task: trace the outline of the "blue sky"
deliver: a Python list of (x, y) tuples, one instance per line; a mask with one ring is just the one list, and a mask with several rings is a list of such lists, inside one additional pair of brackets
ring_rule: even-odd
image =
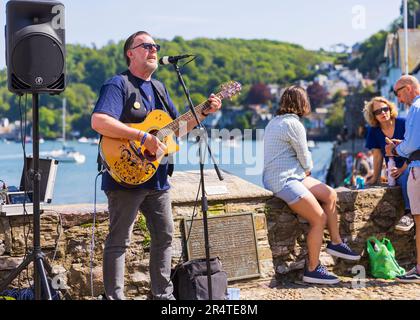
[[(328, 50), (333, 44), (342, 43), (349, 45), (362, 41), (381, 29), (387, 28), (392, 21), (398, 17), (401, 0), (246, 0), (214, 0), (210, 1), (192, 0), (158, 0), (152, 1), (130, 0), (61, 0), (66, 9), (66, 19), (65, 23), (67, 43), (89, 45), (95, 43), (99, 48), (111, 40), (118, 41), (126, 38), (135, 31), (144, 30), (159, 38), (171, 39), (178, 35), (188, 39), (199, 37), (218, 38), (268, 39), (300, 44), (309, 49), (318, 49), (322, 47)], [(1, 32), (0, 43), (0, 68), (5, 68), (5, 45), (4, 32)], [(5, 8), (7, 1), (1, 0), (0, 21), (3, 29), (5, 22)]]

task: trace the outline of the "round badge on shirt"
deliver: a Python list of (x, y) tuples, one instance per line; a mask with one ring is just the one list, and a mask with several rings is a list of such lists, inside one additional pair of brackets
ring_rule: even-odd
[(133, 109), (139, 110), (141, 108), (141, 104), (139, 102), (135, 102), (133, 106), (135, 108)]

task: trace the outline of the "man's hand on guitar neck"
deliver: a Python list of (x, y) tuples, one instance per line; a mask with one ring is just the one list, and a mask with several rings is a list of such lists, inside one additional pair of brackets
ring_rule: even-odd
[[(158, 156), (156, 157), (160, 157), (161, 155), (166, 153), (167, 146), (163, 143), (155, 136), (151, 134), (148, 133), (146, 139), (144, 143), (145, 148), (152, 154)], [(140, 136), (143, 137), (143, 135)]]
[(216, 96), (215, 94), (211, 94), (208, 100), (208, 101), (210, 104), (210, 108), (205, 111), (205, 114), (203, 111), (203, 116), (207, 116), (212, 113), (216, 112), (220, 110), (222, 105), (221, 99)]

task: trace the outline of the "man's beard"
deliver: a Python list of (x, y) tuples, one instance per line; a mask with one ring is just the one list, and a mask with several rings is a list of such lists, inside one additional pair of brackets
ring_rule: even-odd
[(158, 65), (157, 62), (146, 62), (145, 67), (146, 70), (152, 74), (153, 73), (158, 69)]

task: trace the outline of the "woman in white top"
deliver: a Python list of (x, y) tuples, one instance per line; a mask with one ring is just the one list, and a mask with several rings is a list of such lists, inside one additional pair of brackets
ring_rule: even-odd
[(325, 225), (327, 224), (331, 240), (327, 245), (327, 252), (332, 255), (351, 260), (359, 260), (360, 256), (352, 251), (342, 240), (339, 233), (336, 206), (337, 193), (330, 187), (310, 176), (313, 165), (310, 151), (308, 149), (305, 129), (299, 118), (310, 113), (311, 108), (306, 91), (298, 86), (291, 86), (285, 90), (281, 98), (279, 111), (274, 119), (266, 126), (264, 141), (264, 161), (263, 182), (265, 187), (273, 192), (275, 196), (284, 200), (293, 211), (309, 222), (310, 228), (307, 236), (308, 260), (305, 269), (303, 280), (310, 283), (329, 284), (339, 283), (339, 279), (335, 275), (328, 273), (325, 267), (320, 264), (319, 258)]

